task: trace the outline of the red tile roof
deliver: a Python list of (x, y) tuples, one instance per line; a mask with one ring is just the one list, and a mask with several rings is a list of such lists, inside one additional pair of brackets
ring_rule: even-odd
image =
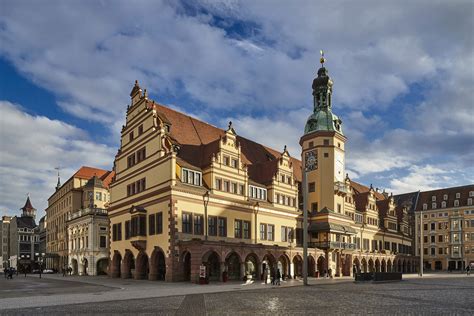
[(83, 166), (72, 176), (74, 177), (83, 179), (87, 179), (87, 180), (95, 176), (99, 177), (102, 181), (105, 187), (108, 188), (109, 185), (115, 173), (114, 171), (109, 171), (97, 168), (85, 166)]
[[(454, 207), (454, 201), (457, 200), (459, 201), (459, 207), (465, 206), (469, 205), (467, 203), (469, 196), (469, 192), (474, 192), (474, 185), (467, 185), (465, 186), (454, 187), (421, 192), (420, 192), (417, 205), (416, 206), (416, 211), (419, 211), (423, 209), (423, 204), (427, 204), (427, 209), (429, 210), (433, 209), (432, 207), (432, 203), (436, 202), (436, 210), (442, 210), (441, 204), (445, 200), (447, 209), (448, 207)], [(460, 197), (456, 198), (456, 193), (460, 193)], [(434, 195), (436, 201), (431, 201)], [(447, 195), (447, 200), (444, 199), (444, 195)]]
[[(199, 168), (204, 168), (210, 164), (213, 154), (218, 152), (220, 138), (225, 136), (224, 130), (164, 106), (153, 102), (150, 106), (154, 106), (159, 115), (165, 117), (171, 124), (170, 134), (180, 145), (180, 150), (178, 156), (187, 163)], [(237, 136), (237, 142), (241, 145), (241, 150), (243, 163), (249, 166), (249, 177), (255, 182), (264, 184), (268, 182), (276, 171), (277, 163), (268, 164), (272, 168), (266, 168), (265, 172), (253, 172), (257, 165), (264, 164), (267, 166), (268, 161), (275, 162), (280, 158), (282, 153), (270, 148), (240, 136)], [(301, 166), (300, 161), (292, 157), (295, 180), (302, 181)]]

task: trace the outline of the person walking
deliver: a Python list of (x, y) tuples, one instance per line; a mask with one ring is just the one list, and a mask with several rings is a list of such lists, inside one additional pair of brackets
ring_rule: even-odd
[(277, 269), (276, 276), (276, 285), (280, 286), (281, 285), (280, 282), (281, 277), (281, 273), (279, 269)]
[(268, 274), (266, 267), (263, 274), (264, 282), (266, 284), (267, 284), (267, 280)]
[(2, 270), (4, 271), (4, 276), (6, 280), (8, 277), (7, 272), (8, 274), (8, 269), (6, 267)]
[(468, 277), (470, 275), (470, 271), (471, 269), (469, 264), (466, 268), (466, 273)]

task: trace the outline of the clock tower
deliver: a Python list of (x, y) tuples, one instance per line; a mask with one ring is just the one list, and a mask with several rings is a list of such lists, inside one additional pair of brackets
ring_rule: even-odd
[(341, 119), (332, 112), (332, 94), (333, 82), (329, 76), (328, 71), (324, 66), (324, 55), (322, 52), (321, 63), (321, 68), (317, 71), (317, 76), (313, 81), (312, 87), (313, 93), (313, 112), (309, 117), (306, 123), (304, 134), (299, 141), (302, 148), (302, 158), (303, 166), (307, 171), (307, 207), (312, 217), (316, 216), (320, 211), (329, 212), (340, 213), (344, 214), (344, 196), (346, 191), (344, 182), (345, 176), (345, 144), (346, 138), (343, 133)]

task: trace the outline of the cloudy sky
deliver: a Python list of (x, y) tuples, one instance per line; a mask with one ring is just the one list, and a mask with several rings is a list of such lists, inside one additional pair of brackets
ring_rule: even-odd
[(232, 120), (237, 133), (280, 150), (287, 144), (292, 156), (299, 156), (298, 141), (312, 108), (311, 84), (317, 70), (320, 48), (326, 51), (327, 65), (334, 82), (333, 111), (342, 118), (347, 138), (347, 169), (353, 179), (398, 193), (474, 183), (474, 99), (472, 94), (474, 85), (474, 2), (458, 0), (444, 1), (232, 1), (64, 1), (2, 0), (0, 6), (0, 214), (17, 214), (29, 191), (33, 203), (42, 215), (56, 182), (55, 167), (60, 166), (63, 181), (82, 165), (111, 168), (133, 83), (136, 78), (155, 100), (222, 127)]

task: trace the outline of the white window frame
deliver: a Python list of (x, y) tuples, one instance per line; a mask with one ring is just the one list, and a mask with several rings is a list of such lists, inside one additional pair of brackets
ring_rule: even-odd
[(266, 188), (258, 187), (253, 185), (249, 185), (249, 197), (254, 199), (265, 200), (267, 199), (267, 190)]
[(181, 182), (187, 184), (197, 186), (202, 186), (202, 174), (201, 172), (185, 168), (182, 168), (181, 177)]

